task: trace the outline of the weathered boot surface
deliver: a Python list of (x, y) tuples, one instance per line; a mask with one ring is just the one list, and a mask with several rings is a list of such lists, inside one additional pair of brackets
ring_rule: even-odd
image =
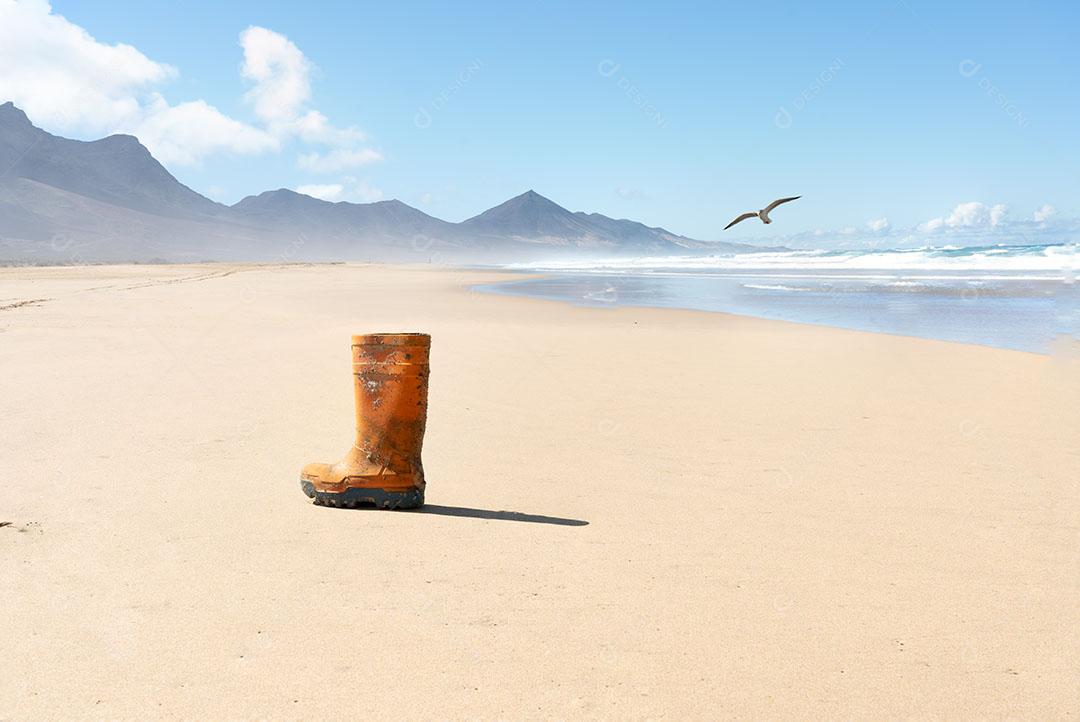
[(430, 335), (417, 333), (356, 335), (351, 338), (356, 422), (356, 434), (353, 448), (335, 464), (314, 463), (304, 466), (301, 472), (301, 489), (318, 504), (351, 507), (366, 503), (387, 509), (420, 507), (423, 503), (425, 483), (421, 454), (426, 420), (429, 364)]

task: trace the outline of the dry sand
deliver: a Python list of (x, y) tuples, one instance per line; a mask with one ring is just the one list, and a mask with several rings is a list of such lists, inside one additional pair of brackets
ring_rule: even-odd
[[(0, 270), (0, 523), (0, 627), (0, 718), (641, 717), (1075, 718), (1080, 709), (1080, 363), (1067, 353), (1056, 357), (695, 312), (591, 308), (473, 293), (468, 285), (501, 277), (491, 273), (343, 266), (273, 267), (179, 266)], [(402, 330), (433, 333), (431, 400), (426, 444), (429, 513), (348, 511), (313, 506), (298, 488), (297, 471), (305, 461), (337, 459), (351, 444), (350, 333)]]

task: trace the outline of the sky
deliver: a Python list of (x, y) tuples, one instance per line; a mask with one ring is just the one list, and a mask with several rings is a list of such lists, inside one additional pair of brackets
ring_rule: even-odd
[[(280, 2), (0, 0), (0, 101), (13, 100), (38, 125), (53, 133), (88, 140), (116, 132), (134, 133), (185, 185), (226, 204), (269, 189), (290, 188), (330, 200), (362, 202), (396, 198), (446, 220), (461, 221), (531, 188), (568, 208), (630, 218), (699, 239), (835, 247), (1075, 240), (1080, 233), (1080, 95), (1074, 88), (1080, 73), (1080, 4), (1067, 2), (936, 2), (917, 0), (807, 3), (571, 2)], [(772, 213), (773, 225), (747, 222), (724, 232), (732, 217), (784, 195), (804, 196)]]

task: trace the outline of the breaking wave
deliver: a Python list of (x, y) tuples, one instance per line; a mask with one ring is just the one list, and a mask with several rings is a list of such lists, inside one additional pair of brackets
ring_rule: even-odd
[(805, 250), (774, 252), (646, 257), (553, 261), (511, 264), (510, 269), (613, 273), (698, 273), (744, 271), (813, 271), (816, 277), (823, 273), (883, 271), (926, 273), (957, 272), (970, 279), (972, 272), (987, 272), (1000, 279), (1014, 273), (1019, 280), (1055, 279), (1070, 280), (1080, 268), (1080, 257), (1076, 244), (1062, 245), (1017, 245), (904, 249), (845, 251)]

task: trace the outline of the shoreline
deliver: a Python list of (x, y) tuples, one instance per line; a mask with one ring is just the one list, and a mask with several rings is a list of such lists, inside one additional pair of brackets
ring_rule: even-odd
[[(618, 309), (634, 309), (737, 317), (769, 323), (797, 325), (860, 334), (880, 335), (917, 341), (929, 341), (1047, 357), (1075, 354), (1069, 343), (1080, 345), (1078, 339), (1061, 337), (1052, 343), (1053, 350), (1044, 352), (998, 346), (988, 344), (856, 328), (810, 321), (773, 318), (735, 311), (703, 309), (684, 306), (667, 306), (612, 303), (607, 306), (525, 293), (503, 293), (492, 287), (520, 284), (582, 273), (571, 271), (531, 271), (486, 267), (422, 264), (393, 264), (339, 261), (327, 262), (212, 262), (191, 263), (98, 263), (86, 265), (0, 266), (0, 284), (5, 280), (4, 275), (20, 275), (27, 271), (40, 271), (47, 274), (52, 271), (105, 269), (166, 272), (178, 269), (227, 268), (225, 275), (240, 272), (274, 269), (335, 267), (379, 269), (437, 273), (458, 276), (469, 274), (507, 275), (506, 279), (462, 284), (461, 289), (464, 293), (476, 292), (509, 299), (515, 298), (538, 302), (561, 304), (576, 308), (606, 311)], [(19, 299), (16, 304), (29, 303), (33, 305), (53, 299)], [(184, 276), (166, 282), (185, 282)], [(99, 289), (89, 288), (74, 291), (80, 293)], [(5, 304), (0, 296), (0, 311), (5, 310)], [(194, 280), (201, 280), (201, 275), (195, 274)], [(747, 277), (758, 277), (757, 273)]]
[[(1065, 717), (1076, 709), (1079, 513), (1080, 360), (703, 311), (656, 308), (592, 309), (472, 290), (504, 272), (354, 265), (214, 266), (0, 269), (0, 303), (49, 299), (0, 312), (0, 421), (8, 431), (0, 456), (11, 477), (0, 489), (1, 559), (9, 611), (0, 618), (0, 698), (11, 716), (144, 718), (148, 709), (179, 717), (315, 717), (387, 714), (403, 717)], [(350, 334), (372, 329), (431, 332), (433, 338), (430, 406), (424, 452), (429, 509), (418, 514), (313, 507), (298, 487), (300, 465), (339, 458), (351, 440)]]
[(601, 311), (620, 309), (654, 310), (678, 313), (713, 314), (731, 316), (778, 324), (789, 324), (808, 327), (843, 331), (858, 334), (867, 334), (880, 335), (904, 339), (970, 346), (983, 349), (1033, 355), (1039, 357), (1054, 356), (1055, 352), (1042, 352), (996, 346), (985, 344), (895, 333), (852, 328), (808, 321), (797, 321), (764, 317), (750, 314), (719, 310), (704, 310), (678, 306), (659, 306), (623, 304), (602, 305), (598, 304), (578, 303), (568, 300), (545, 297), (536, 295), (503, 293), (482, 286), (508, 285), (558, 275), (554, 273), (532, 274), (530, 278), (513, 279), (487, 284), (478, 284), (475, 288), (480, 292), (508, 298), (520, 298), (534, 301), (561, 304)]
[[(935, 316), (945, 309), (930, 307), (929, 302), (940, 301), (936, 296), (924, 298), (914, 293), (899, 294), (894, 302), (928, 302), (920, 314), (890, 319), (887, 311), (869, 309), (843, 312), (848, 294), (817, 290), (829, 295), (814, 305), (799, 305), (807, 296), (787, 292), (816, 290), (811, 288), (798, 288), (740, 283), (748, 279), (792, 279), (821, 281), (821, 277), (810, 274), (766, 274), (614, 273), (555, 270), (531, 273), (528, 277), (479, 285), (478, 291), (498, 295), (564, 303), (583, 308), (652, 308), (726, 314), (758, 319), (926, 340), (934, 340), (1048, 356), (1074, 353), (1080, 349), (1080, 336), (1060, 327), (1056, 333), (1032, 336), (1023, 322), (991, 317), (997, 324), (1010, 323), (1016, 327), (995, 326), (994, 338), (978, 338), (977, 330), (985, 326), (987, 319), (973, 315), (964, 322), (938, 327), (934, 325)], [(702, 281), (729, 283), (734, 280), (743, 291), (785, 292), (778, 295), (792, 307), (779, 306), (737, 307), (742, 300), (704, 302), (684, 288), (685, 296), (679, 299), (678, 284), (667, 288), (659, 285), (652, 304), (647, 297), (627, 301), (618, 284), (657, 284)], [(908, 284), (908, 279), (920, 276), (898, 273), (885, 277), (866, 275), (852, 277), (862, 282), (879, 279)], [(606, 290), (587, 293), (582, 290), (589, 282), (608, 283)], [(832, 321), (818, 320), (814, 316), (840, 313)], [(1062, 299), (1054, 299), (1056, 304), (1067, 303), (1064, 295), (1074, 290), (1066, 287)], [(968, 299), (964, 293), (955, 293), (957, 299)], [(1041, 282), (1056, 284), (1056, 280), (1036, 279)], [(971, 315), (973, 309), (962, 309)], [(904, 326), (914, 327), (908, 333)]]

